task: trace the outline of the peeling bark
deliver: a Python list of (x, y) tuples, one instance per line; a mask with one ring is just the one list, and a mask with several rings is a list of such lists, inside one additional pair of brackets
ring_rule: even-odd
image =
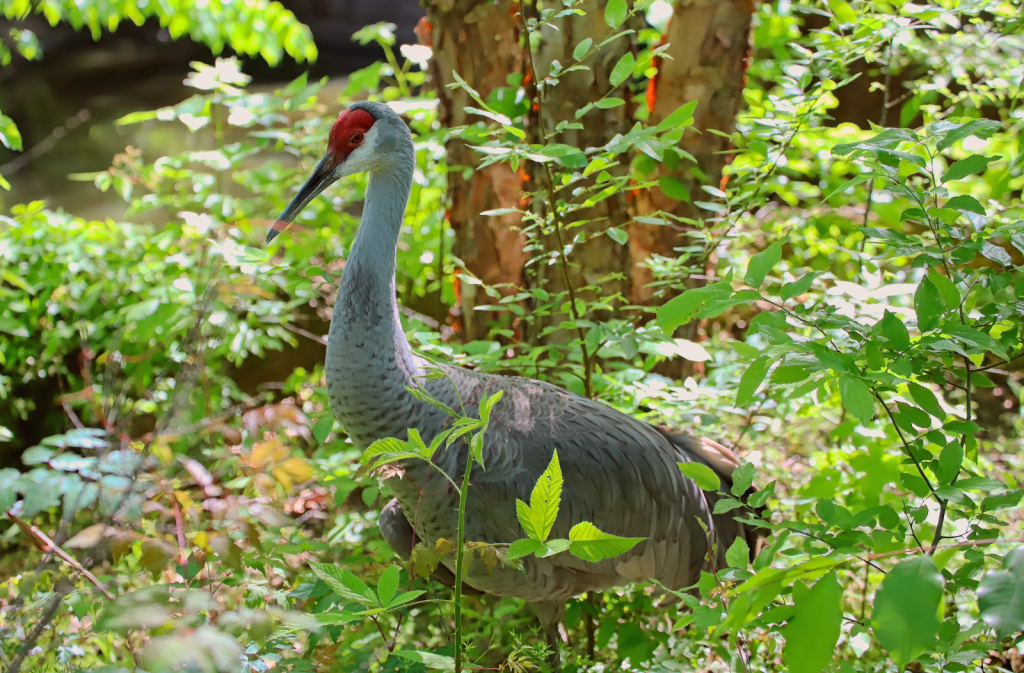
[[(465, 112), (464, 107), (476, 105), (465, 91), (448, 88), (455, 71), (486, 100), (493, 90), (507, 86), (507, 75), (523, 71), (515, 2), (507, 0), (429, 0), (424, 3), (427, 16), (417, 29), (420, 41), (432, 47), (431, 75), (440, 101), (440, 122), (448, 128), (472, 123), (481, 119)], [(520, 190), (519, 176), (506, 164), (495, 164), (480, 171), (478, 154), (459, 139), (450, 139), (446, 144), (448, 159), (448, 220), (455, 233), (453, 254), (464, 262), (468, 271), (488, 285), (497, 285), (506, 295), (522, 284), (522, 272), (525, 262), (524, 241), (518, 229), (521, 223), (519, 215), (483, 216), (481, 212), (519, 206)], [(463, 341), (487, 338), (489, 313), (474, 310), (477, 305), (492, 303), (474, 284), (461, 282), (456, 286), (460, 304), (452, 310), (455, 324)]]

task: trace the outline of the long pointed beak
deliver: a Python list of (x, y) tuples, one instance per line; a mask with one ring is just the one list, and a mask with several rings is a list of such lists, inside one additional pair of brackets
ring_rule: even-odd
[(278, 234), (286, 228), (306, 205), (336, 180), (334, 170), (337, 166), (337, 160), (329, 153), (324, 157), (293, 199), (281, 214), (268, 233), (265, 243), (269, 244)]

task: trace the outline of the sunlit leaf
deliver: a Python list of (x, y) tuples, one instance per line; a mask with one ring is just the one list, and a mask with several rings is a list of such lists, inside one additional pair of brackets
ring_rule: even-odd
[(901, 668), (917, 658), (934, 644), (939, 628), (939, 621), (937, 615), (943, 596), (943, 580), (931, 557), (923, 555), (902, 561), (888, 572), (876, 592), (872, 620), (872, 627), (875, 637)]
[(571, 554), (585, 561), (596, 562), (621, 555), (631, 549), (646, 538), (633, 538), (621, 537), (602, 532), (590, 522), (581, 522), (571, 528), (569, 539), (571, 543), (569, 549)]
[(718, 491), (721, 485), (718, 475), (710, 467), (698, 462), (679, 462), (678, 465), (683, 474), (690, 479), (700, 488), (707, 491)]
[(786, 641), (783, 653), (783, 658), (791, 673), (818, 673), (832, 661), (840, 633), (842, 621), (842, 590), (834, 572), (822, 577), (809, 591), (802, 583), (795, 584), (793, 593), (795, 610), (782, 632)]

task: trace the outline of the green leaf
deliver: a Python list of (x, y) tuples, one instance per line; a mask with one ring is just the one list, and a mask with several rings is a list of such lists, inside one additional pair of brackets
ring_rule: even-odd
[(20, 474), (18, 470), (11, 468), (0, 469), (0, 512), (5, 512), (13, 506), (17, 500), (17, 484), (19, 480)]
[(941, 451), (937, 467), (933, 468), (936, 475), (942, 484), (950, 484), (960, 471), (964, 455), (964, 451), (959, 442), (951, 442)]
[(334, 420), (332, 416), (327, 416), (317, 421), (314, 425), (312, 433), (318, 444), (323, 445), (326, 439), (333, 428)]
[(18, 321), (0, 315), (0, 333), (6, 333), (17, 337), (26, 338), (30, 336), (28, 329)]
[(736, 406), (746, 406), (751, 400), (756, 391), (764, 379), (771, 364), (771, 359), (767, 356), (761, 356), (748, 365), (741, 378), (737, 392)]
[(620, 245), (624, 245), (628, 243), (628, 233), (623, 229), (612, 227), (606, 230), (607, 235)]
[(1000, 639), (1024, 629), (1024, 547), (1019, 547), (1009, 552), (1004, 558), (1001, 569), (987, 572), (982, 578), (977, 591), (978, 605), (981, 618), (989, 626), (995, 629)]
[(875, 409), (874, 404), (875, 400), (868, 386), (863, 380), (845, 374), (840, 377), (840, 392), (843, 406), (856, 418), (860, 420), (862, 424), (867, 425), (873, 418)]
[(716, 502), (713, 510), (713, 514), (718, 515), (743, 507), (743, 503), (740, 501), (733, 498), (725, 498)]
[(743, 496), (752, 485), (755, 474), (755, 466), (751, 463), (745, 463), (735, 469), (732, 475), (733, 483), (731, 490), (733, 495), (739, 497)]
[(767, 249), (752, 256), (749, 262), (744, 279), (746, 283), (755, 289), (759, 289), (763, 283), (766, 275), (781, 259), (781, 254), (784, 240), (778, 240), (771, 244)]
[(809, 368), (805, 365), (781, 365), (774, 370), (771, 377), (772, 383), (788, 384), (797, 383), (807, 379), (810, 374)]
[(943, 312), (943, 304), (937, 289), (929, 278), (925, 277), (919, 285), (915, 293), (914, 303), (915, 311), (917, 315), (918, 327), (922, 332), (928, 331), (936, 327)]
[(543, 544), (544, 550), (537, 554), (538, 558), (545, 558), (565, 551), (571, 548), (571, 541), (563, 539), (556, 539), (554, 540), (549, 540)]
[(643, 153), (653, 159), (660, 162), (664, 158), (662, 146), (658, 140), (654, 138), (645, 136), (637, 139), (634, 143), (635, 147)]
[(577, 44), (573, 52), (573, 56), (574, 60), (578, 61), (584, 58), (588, 54), (593, 42), (592, 38), (588, 37)]
[(621, 57), (613, 68), (609, 80), (614, 88), (624, 83), (632, 74), (633, 68), (635, 64), (635, 57), (631, 52), (627, 52)]
[(988, 157), (974, 154), (963, 160), (955, 162), (944, 175), (941, 180), (942, 183), (961, 179), (967, 176), (983, 172), (987, 167), (989, 163), (1002, 159), (1002, 156)]
[(1016, 506), (1020, 501), (1024, 492), (1019, 490), (993, 495), (987, 496), (982, 502), (981, 508), (983, 512), (990, 512)]
[(608, 97), (599, 100), (594, 103), (595, 106), (600, 109), (610, 109), (624, 105), (624, 100), (616, 97)]
[(517, 515), (524, 530), (529, 537), (540, 542), (545, 542), (556, 519), (560, 503), (563, 480), (557, 455), (557, 451), (553, 453), (551, 461), (538, 480), (531, 494), (531, 501), (529, 506), (517, 499)]
[(782, 630), (782, 634), (786, 641), (783, 652), (784, 661), (791, 673), (818, 673), (832, 661), (840, 633), (842, 618), (842, 590), (834, 572), (823, 577), (809, 590), (800, 583), (795, 584), (793, 594), (795, 606), (794, 614)]
[(382, 574), (377, 585), (377, 590), (381, 606), (386, 607), (390, 604), (396, 593), (398, 588), (400, 576), (400, 568), (396, 565), (391, 565)]
[(939, 628), (938, 611), (942, 601), (944, 580), (930, 557), (922, 555), (899, 563), (889, 571), (876, 592), (872, 622), (872, 626), (876, 639), (890, 653), (900, 670), (934, 645)]
[(828, 0), (828, 5), (834, 15), (836, 22), (842, 24), (857, 23), (858, 19), (856, 13), (846, 1), (842, 0)]
[(366, 619), (362, 614), (351, 612), (329, 612), (325, 613), (318, 613), (314, 615), (317, 622), (324, 625), (344, 625), (359, 620)]
[(416, 599), (425, 592), (421, 590), (414, 590), (401, 593), (394, 597), (388, 607), (395, 608), (404, 605)]
[(657, 132), (661, 133), (675, 129), (683, 125), (692, 120), (695, 109), (699, 101), (695, 99), (682, 105), (660, 122), (656, 128)]
[(374, 592), (349, 570), (340, 568), (330, 564), (313, 562), (309, 564), (311, 569), (317, 577), (323, 581), (336, 593), (343, 598), (355, 601), (365, 605), (376, 605), (377, 601)]
[(532, 554), (536, 554), (544, 551), (545, 547), (544, 543), (532, 538), (524, 538), (511, 543), (506, 556), (508, 560), (512, 561)]
[(858, 150), (875, 152), (880, 149), (892, 149), (904, 142), (913, 142), (917, 137), (909, 130), (898, 128), (886, 128), (871, 138), (858, 142), (835, 145), (832, 150), (833, 155), (844, 156)]
[(667, 302), (658, 311), (657, 323), (666, 330), (670, 332), (691, 319), (705, 303), (724, 298), (732, 293), (731, 283), (727, 280), (714, 284), (688, 290)]
[(721, 485), (718, 475), (710, 468), (702, 463), (694, 462), (677, 462), (679, 468), (685, 476), (693, 481), (702, 490), (714, 492), (718, 491)]
[(988, 138), (997, 130), (1002, 127), (1001, 123), (997, 121), (985, 119), (975, 119), (963, 124), (957, 125), (946, 132), (938, 143), (937, 148), (940, 152), (952, 147), (955, 143), (972, 135), (976, 135), (980, 138)]
[(943, 332), (952, 336), (966, 345), (970, 348), (976, 348), (992, 352), (1005, 359), (1008, 358), (1005, 350), (1000, 343), (990, 335), (978, 329), (964, 325), (958, 324), (950, 324), (943, 327)]
[(585, 561), (596, 562), (623, 554), (645, 539), (641, 537), (635, 538), (621, 537), (605, 533), (589, 522), (581, 522), (572, 527), (569, 537), (570, 543), (569, 551), (573, 555)]
[(909, 392), (915, 403), (931, 415), (941, 420), (945, 420), (946, 415), (942, 410), (933, 392), (917, 383), (911, 382), (908, 385)]
[(428, 669), (446, 671), (455, 671), (455, 660), (451, 657), (429, 652), (414, 650), (395, 650), (388, 655), (393, 656), (423, 665)]
[(961, 299), (960, 293), (953, 281), (946, 276), (937, 272), (933, 269), (928, 273), (928, 277), (938, 290), (940, 296), (946, 310), (956, 310), (959, 306)]
[(749, 547), (745, 539), (741, 536), (735, 538), (732, 544), (727, 551), (725, 557), (727, 562), (730, 567), (743, 569), (746, 568), (750, 561), (749, 557), (750, 553)]
[(658, 181), (659, 187), (665, 195), (674, 200), (689, 203), (691, 202), (691, 196), (687, 187), (677, 178), (670, 176), (661, 176)]
[(982, 256), (1003, 266), (1007, 267), (1012, 265), (1012, 259), (1008, 252), (1003, 247), (996, 245), (989, 241), (983, 241), (981, 251)]
[(983, 215), (987, 214), (985, 210), (978, 200), (971, 196), (967, 195), (961, 195), (951, 199), (944, 204), (942, 208), (961, 210)]
[(775, 531), (774, 535), (775, 539), (771, 544), (761, 550), (755, 559), (753, 563), (754, 570), (759, 572), (770, 565), (779, 551), (782, 547), (791, 533), (791, 531), (786, 529)]
[(21, 135), (17, 127), (11, 118), (0, 113), (0, 143), (12, 150), (20, 152), (23, 148)]
[(606, 24), (613, 29), (622, 24), (627, 15), (627, 6), (625, 0), (609, 0), (606, 6), (604, 16)]
[(883, 332), (890, 342), (895, 350), (903, 352), (910, 348), (911, 343), (908, 330), (898, 315), (886, 310), (881, 322)]
[(784, 284), (780, 291), (780, 297), (785, 301), (803, 294), (808, 291), (814, 280), (826, 272), (820, 271), (806, 274), (796, 281)]

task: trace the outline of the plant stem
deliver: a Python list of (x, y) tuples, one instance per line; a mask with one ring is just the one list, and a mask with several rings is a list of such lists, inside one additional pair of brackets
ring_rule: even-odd
[(393, 50), (390, 45), (382, 43), (386, 56), (387, 60), (393, 71), (400, 91), (403, 97), (408, 98), (410, 93), (404, 73), (401, 67), (398, 66), (397, 60)]
[(463, 664), (463, 645), (462, 608), (461, 604), (463, 584), (464, 566), (465, 514), (470, 475), (473, 463), (472, 442), (467, 442), (467, 463), (461, 489), (458, 514), (455, 591), (454, 599), (455, 621), (454, 641), (455, 645), (455, 673), (461, 673)]
[[(568, 260), (565, 254), (565, 246), (562, 235), (561, 218), (557, 204), (557, 194), (549, 162), (544, 162), (543, 167), (548, 204), (554, 226), (554, 231), (558, 247), (559, 265), (569, 299), (570, 313), (574, 321), (578, 322), (581, 317), (578, 312), (575, 293), (568, 271)], [(582, 327), (576, 327), (583, 364), (584, 374), (583, 380), (585, 396), (592, 399), (594, 395), (592, 370), (593, 360), (585, 341), (585, 334)], [(526, 8), (523, 0), (519, 0), (519, 13), (525, 36), (527, 61), (536, 82), (542, 82), (534, 62), (530, 40), (530, 31), (526, 17)], [(536, 86), (537, 121), (541, 131), (541, 139), (546, 141), (549, 136), (544, 119), (543, 103), (544, 97), (540, 86)]]

